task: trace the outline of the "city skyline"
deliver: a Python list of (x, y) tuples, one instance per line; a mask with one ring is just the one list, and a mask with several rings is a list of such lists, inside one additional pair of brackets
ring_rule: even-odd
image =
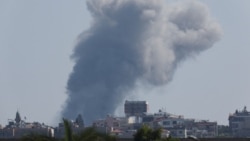
[[(203, 121), (218, 122), (216, 121), (211, 121), (208, 119), (200, 119), (190, 118), (186, 118), (185, 115), (180, 114), (178, 115), (174, 115), (176, 114), (169, 113), (164, 109), (160, 109), (157, 111), (155, 111), (151, 113), (147, 112), (149, 111), (144, 112), (140, 111), (142, 107), (138, 108), (137, 106), (138, 109), (136, 109), (142, 113), (138, 114), (140, 113), (132, 113), (129, 115), (127, 115), (125, 109), (124, 110), (124, 114), (121, 116), (117, 116), (118, 117), (116, 118), (133, 118), (137, 116), (140, 117), (142, 117), (146, 115), (158, 115), (164, 113), (171, 117), (179, 117), (196, 121)], [(17, 110), (18, 111), (13, 112), (13, 117), (7, 119), (5, 124), (0, 124), (3, 127), (1, 128), (5, 128), (8, 124), (12, 124), (12, 122), (14, 122), (18, 124), (25, 123), (36, 123), (46, 124), (42, 122), (37, 120), (32, 121), (28, 120), (26, 116), (23, 116), (21, 112)], [(83, 118), (81, 114), (79, 114), (74, 117), (75, 118), (70, 119), (66, 119), (67, 118), (59, 119), (57, 122), (54, 126), (50, 125), (48, 125), (46, 126), (56, 127), (64, 121), (62, 120), (64, 119), (68, 120), (69, 121), (75, 121), (80, 117), (82, 120), (83, 124), (85, 124), (84, 121), (84, 116)], [(115, 117), (117, 117), (113, 115), (107, 114), (106, 116), (102, 117), (99, 119), (93, 119), (94, 122), (100, 120), (102, 120), (108, 117)], [(136, 103), (139, 102), (147, 102), (145, 101), (129, 101), (132, 102)], [(93, 126), (92, 122), (90, 125), (86, 125), (84, 126), (89, 127)], [(244, 107), (243, 111), (248, 107)], [(130, 112), (132, 112), (132, 109), (130, 109)], [(237, 109), (236, 111), (242, 111)], [(125, 106), (126, 101), (124, 107), (124, 108), (127, 106)], [(27, 115), (28, 117), (30, 116), (28, 115)], [(133, 106), (135, 105), (130, 105)]]
[[(126, 100), (124, 101), (123, 110), (123, 114), (115, 115), (111, 115), (107, 113), (107, 116), (127, 117), (131, 116), (135, 116), (137, 114), (133, 115), (127, 115), (126, 113), (128, 109), (126, 111), (126, 104), (131, 103), (140, 103), (144, 105), (141, 107), (136, 107), (143, 111), (145, 110), (144, 114), (149, 115), (153, 115), (157, 113), (164, 112), (165, 112), (170, 115), (177, 116), (181, 116), (182, 118), (198, 120), (205, 121), (217, 122), (217, 120), (210, 120), (209, 117), (208, 117), (204, 119), (198, 119), (194, 117), (184, 117), (186, 116), (180, 113), (178, 114), (169, 113), (165, 108), (159, 108), (158, 110), (149, 112), (148, 109), (150, 108), (149, 104), (150, 105), (147, 101), (130, 101)], [(19, 122), (21, 121), (29, 123), (35, 122), (44, 123), (37, 120), (35, 118), (33, 122), (26, 118), (28, 117), (32, 117), (32, 115), (26, 115), (25, 112), (23, 116), (19, 110), (15, 110), (17, 111), (13, 112), (13, 116), (10, 118), (6, 119), (7, 122), (3, 124), (0, 124), (3, 127), (7, 125), (9, 121), (10, 122), (14, 122), (12, 121)], [(230, 112), (227, 119), (231, 116), (235, 114), (232, 113), (242, 112), (243, 110), (243, 112), (247, 111), (247, 107), (245, 106), (240, 109), (235, 109)], [(62, 119), (58, 119), (58, 121), (56, 121), (56, 125), (54, 122), (53, 126), (58, 126), (57, 124), (62, 122), (63, 121), (63, 117)], [(76, 113), (75, 118), (77, 118), (80, 116), (82, 116), (81, 114), (77, 114)], [(105, 116), (98, 119), (93, 119), (96, 120), (105, 119)], [(74, 121), (74, 118), (70, 119), (67, 120)], [(221, 124), (223, 125), (227, 125), (228, 127), (229, 119), (228, 122), (227, 124)], [(88, 125), (86, 126), (92, 126), (90, 125), (92, 124)], [(84, 121), (84, 117), (83, 116), (83, 121)], [(134, 105), (132, 104), (132, 106), (136, 106)], [(146, 107), (143, 106), (146, 105)], [(142, 113), (141, 117), (143, 115)], [(218, 125), (220, 125), (219, 123)]]
[[(4, 125), (7, 119), (13, 117), (16, 110), (26, 114), (28, 120), (38, 120), (50, 124), (57, 124), (54, 122), (61, 118), (60, 112), (66, 99), (66, 83), (72, 68), (73, 62), (69, 59), (79, 34), (88, 28), (91, 23), (91, 18), (86, 8), (85, 1), (76, 1), (72, 2), (62, 1), (55, 1), (51, 2), (45, 1), (36, 2), (32, 1), (24, 1), (26, 2), (4, 0), (0, 2), (0, 17), (2, 22), (0, 28), (0, 61), (0, 124)], [(164, 107), (168, 113), (181, 114), (188, 118), (191, 117), (201, 119), (217, 120), (218, 124), (228, 124), (227, 120), (229, 113), (244, 106), (250, 107), (248, 100), (250, 79), (249, 72), (250, 68), (249, 59), (249, 46), (250, 24), (249, 9), (250, 2), (246, 0), (234, 1), (226, 1), (200, 0), (207, 5), (212, 16), (216, 19), (223, 29), (224, 34), (220, 42), (215, 44), (212, 48), (202, 53), (193, 59), (190, 59), (182, 63), (177, 70), (172, 81), (168, 85), (156, 88), (148, 87), (149, 88), (135, 90), (136, 96), (129, 97), (129, 100), (142, 99), (148, 101), (152, 107), (148, 110), (153, 111)], [(122, 114), (122, 103), (117, 113)], [(147, 93), (146, 97), (143, 93)]]

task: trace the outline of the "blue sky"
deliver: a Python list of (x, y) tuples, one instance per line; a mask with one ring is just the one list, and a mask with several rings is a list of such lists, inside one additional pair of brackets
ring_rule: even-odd
[[(0, 124), (5, 125), (9, 119), (13, 119), (17, 110), (19, 110), (22, 117), (26, 116), (28, 121), (39, 121), (49, 124), (55, 125), (60, 117), (58, 117), (59, 113), (66, 98), (65, 87), (67, 82), (68, 76), (72, 69), (73, 63), (70, 59), (70, 55), (80, 33), (89, 27), (91, 20), (84, 1), (77, 0), (73, 1), (62, 0), (48, 1), (50, 0), (38, 1), (29, 0), (21, 1), (15, 0), (11, 1), (7, 0), (1, 0), (0, 3), (0, 108)], [(165, 108), (167, 112), (183, 115), (188, 118), (207, 119), (214, 121), (218, 121), (219, 124), (227, 124), (228, 115), (237, 109), (241, 109), (245, 106), (250, 107), (249, 101), (250, 95), (250, 61), (249, 49), (250, 41), (250, 1), (246, 0), (231, 1), (225, 0), (200, 0), (208, 6), (212, 15), (220, 24), (223, 30), (224, 34), (221, 40), (210, 49), (202, 53), (198, 56), (182, 63), (176, 72), (173, 81), (166, 86), (148, 90), (146, 95), (144, 90), (137, 90), (138, 96), (131, 99), (147, 100), (150, 105), (150, 111), (154, 112), (161, 108)]]

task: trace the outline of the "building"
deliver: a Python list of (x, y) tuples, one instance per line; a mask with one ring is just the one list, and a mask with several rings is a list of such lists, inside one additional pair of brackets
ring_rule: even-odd
[(211, 122), (207, 120), (200, 120), (198, 121), (194, 121), (193, 125), (190, 126), (192, 127), (187, 128), (189, 132), (188, 135), (193, 135), (199, 138), (210, 138), (217, 137), (218, 135), (218, 127), (217, 122)]
[(231, 133), (233, 137), (250, 137), (250, 113), (248, 110), (247, 112), (247, 107), (244, 107), (242, 111), (236, 110), (235, 113), (229, 115), (229, 126)]
[[(72, 132), (74, 133), (78, 133), (82, 132), (85, 128), (84, 123), (84, 121), (81, 114), (79, 114), (76, 118), (75, 120), (69, 120), (69, 123), (71, 127)], [(65, 130), (64, 123), (62, 122), (58, 124), (58, 127), (54, 128), (54, 137), (57, 138), (63, 138), (65, 134)]]
[(31, 123), (23, 121), (18, 111), (17, 110), (15, 120), (9, 120), (9, 121), (8, 125), (7, 125), (1, 129), (0, 130), (0, 138), (20, 138), (26, 135), (34, 134), (50, 136), (51, 137), (55, 136), (54, 135), (54, 130), (53, 128), (42, 123), (36, 122)]
[(126, 100), (124, 106), (124, 110), (125, 114), (127, 117), (132, 116), (142, 116), (143, 114), (148, 112), (148, 103), (145, 101), (130, 101)]
[(178, 126), (179, 127), (184, 126), (185, 119), (183, 118), (167, 118), (163, 119), (157, 123), (162, 127), (165, 128), (173, 128)]
[(171, 131), (170, 132), (171, 137), (178, 138), (187, 138), (187, 129), (183, 126), (181, 127), (176, 127), (168, 128), (167, 130)]
[(120, 138), (133, 138), (133, 135), (136, 131), (134, 125), (135, 127), (135, 122), (134, 117), (114, 117), (110, 115), (107, 115), (105, 119), (100, 119), (93, 122), (93, 126), (96, 130), (100, 132), (105, 133), (116, 136)]
[(159, 110), (158, 113), (150, 114), (145, 114), (142, 118), (142, 124), (146, 124), (152, 128), (161, 128), (165, 129), (169, 131), (171, 136), (173, 137), (180, 138), (185, 138), (191, 135), (199, 137), (208, 138), (210, 138), (218, 136), (217, 122), (211, 122), (207, 120), (205, 120), (185, 119), (184, 116), (180, 115), (175, 115), (162, 111), (164, 110)]

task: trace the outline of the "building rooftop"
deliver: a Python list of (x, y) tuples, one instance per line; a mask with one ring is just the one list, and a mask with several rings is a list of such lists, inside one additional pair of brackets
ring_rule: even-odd
[(236, 112), (232, 114), (231, 113), (229, 117), (234, 116), (250, 116), (250, 112), (248, 110), (247, 112), (247, 107), (245, 106), (242, 111), (238, 110), (234, 111)]

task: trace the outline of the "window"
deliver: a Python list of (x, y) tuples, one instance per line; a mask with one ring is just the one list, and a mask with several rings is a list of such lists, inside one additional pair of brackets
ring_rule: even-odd
[(163, 121), (163, 125), (170, 125), (170, 121)]

